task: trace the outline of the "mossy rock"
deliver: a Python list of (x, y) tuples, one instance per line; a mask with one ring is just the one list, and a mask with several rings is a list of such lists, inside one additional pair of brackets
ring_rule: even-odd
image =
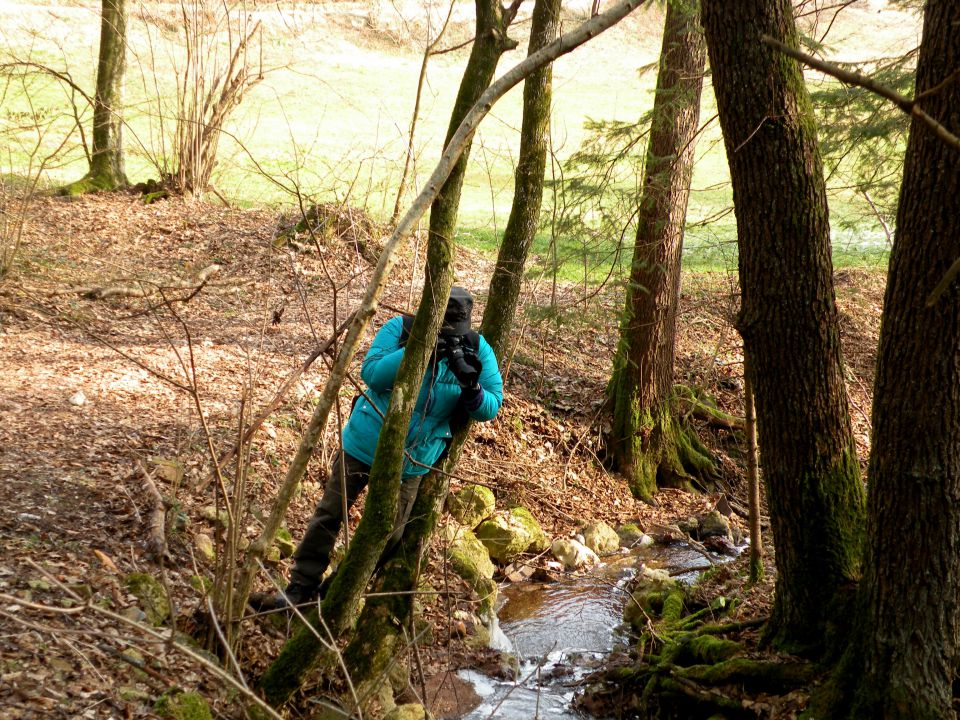
[(648, 535), (637, 525), (633, 523), (626, 523), (616, 529), (622, 547), (633, 548), (643, 548), (654, 544), (655, 541)]
[(288, 529), (284, 528), (279, 528), (274, 541), (275, 546), (279, 549), (280, 556), (283, 558), (288, 558), (292, 556), (296, 550), (297, 545), (294, 541)]
[(531, 513), (523, 508), (514, 508), (509, 511), (497, 513), (480, 524), (476, 530), (476, 536), (487, 549), (492, 559), (501, 564), (506, 564), (514, 560), (521, 554), (528, 551), (540, 552), (550, 545), (548, 539)]
[(125, 577), (123, 583), (125, 588), (138, 599), (140, 606), (146, 615), (148, 621), (153, 625), (158, 626), (163, 624), (170, 615), (170, 607), (164, 586), (155, 578), (147, 573), (132, 573)]
[(183, 692), (162, 695), (155, 704), (155, 710), (160, 717), (176, 720), (212, 720), (212, 715), (209, 707), (205, 699), (196, 693), (188, 692)]
[(384, 720), (432, 720), (432, 716), (428, 712), (422, 705), (414, 703), (396, 706), (391, 712), (384, 716)]
[(712, 511), (699, 519), (698, 533), (701, 540), (710, 537), (723, 537), (733, 541), (733, 535), (730, 524), (729, 519), (716, 510)]
[(606, 523), (602, 521), (597, 521), (582, 527), (580, 531), (584, 539), (584, 544), (599, 555), (608, 554), (615, 552), (620, 548), (620, 537), (615, 530)]
[(543, 552), (550, 547), (550, 540), (535, 517), (528, 509), (519, 506), (510, 509), (509, 513), (514, 520), (520, 522), (527, 530), (533, 539), (525, 551), (538, 553)]
[(472, 586), (476, 585), (477, 581), (482, 578), (492, 578), (495, 570), (486, 547), (471, 530), (458, 529), (449, 541), (447, 552), (447, 556), (455, 572)]
[(204, 533), (198, 533), (194, 539), (194, 545), (197, 552), (200, 556), (210, 562), (214, 561), (216, 556), (216, 552), (213, 540), (210, 536)]
[(474, 528), (495, 512), (495, 500), (493, 492), (488, 488), (478, 485), (467, 485), (455, 493), (451, 493), (447, 498), (446, 509), (457, 522), (469, 528)]

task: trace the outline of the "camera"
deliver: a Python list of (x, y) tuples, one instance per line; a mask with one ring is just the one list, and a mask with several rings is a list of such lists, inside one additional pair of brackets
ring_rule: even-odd
[(441, 334), (438, 338), (437, 350), (439, 355), (448, 359), (448, 362), (452, 363), (464, 357), (463, 336), (459, 335), (451, 335)]

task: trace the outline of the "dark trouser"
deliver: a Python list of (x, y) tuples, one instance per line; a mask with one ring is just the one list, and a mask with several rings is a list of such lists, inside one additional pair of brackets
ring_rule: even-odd
[[(305, 533), (294, 555), (294, 566), (291, 572), (291, 581), (309, 588), (317, 588), (327, 567), (343, 521), (343, 484), (346, 490), (346, 507), (351, 507), (368, 482), (371, 467), (341, 451), (334, 460), (324, 492)], [(388, 541), (387, 550), (400, 540), (412, 509), (420, 483), (420, 475), (402, 479), (393, 534)]]

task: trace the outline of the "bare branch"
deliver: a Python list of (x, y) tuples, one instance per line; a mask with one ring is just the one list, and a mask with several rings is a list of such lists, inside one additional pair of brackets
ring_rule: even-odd
[[(924, 123), (944, 142), (955, 149), (960, 151), (960, 137), (952, 133), (918, 106), (916, 100), (911, 99), (859, 72), (847, 70), (829, 62), (821, 60), (785, 44), (767, 35), (761, 35), (762, 41), (769, 46), (800, 62), (839, 80), (846, 84), (864, 88), (893, 102), (899, 109)], [(957, 72), (953, 72), (945, 81), (940, 83), (936, 88), (941, 88), (956, 78)], [(930, 90), (917, 96), (921, 98), (930, 95)]]

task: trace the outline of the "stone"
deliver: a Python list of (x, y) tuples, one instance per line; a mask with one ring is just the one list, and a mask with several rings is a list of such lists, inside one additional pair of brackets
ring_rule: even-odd
[(581, 528), (581, 533), (584, 538), (584, 544), (598, 555), (614, 553), (620, 548), (620, 538), (616, 531), (603, 521), (596, 521)]
[(229, 516), (225, 509), (218, 512), (215, 506), (211, 505), (209, 506), (205, 506), (201, 511), (201, 517), (210, 523), (225, 529), (229, 523)]
[(157, 579), (146, 573), (131, 573), (124, 578), (123, 584), (127, 591), (136, 597), (149, 623), (155, 626), (163, 624), (170, 614), (170, 607), (164, 587)]
[(297, 546), (290, 533), (285, 527), (278, 529), (274, 543), (278, 549), (282, 558), (290, 558), (294, 553)]
[(280, 548), (275, 545), (268, 548), (264, 556), (264, 561), (265, 563), (274, 565), (279, 563), (281, 559), (281, 553)]
[(384, 716), (384, 720), (430, 720), (431, 717), (422, 705), (415, 703), (397, 705), (395, 708)]
[(559, 538), (552, 543), (551, 552), (563, 565), (565, 570), (573, 570), (588, 566), (599, 564), (600, 560), (596, 553), (590, 548), (574, 539), (566, 538)]
[(151, 696), (150, 693), (135, 686), (120, 686), (117, 692), (120, 699), (126, 702), (145, 702), (149, 700)]
[(175, 486), (181, 485), (185, 475), (185, 469), (182, 463), (174, 459), (156, 458), (152, 458), (150, 462), (157, 477)]
[(669, 575), (667, 571), (643, 566), (634, 580), (634, 585), (627, 600), (624, 605), (623, 618), (628, 623), (638, 632), (644, 632), (650, 617), (660, 612), (664, 601), (669, 593), (680, 588), (680, 583)]
[(216, 554), (214, 544), (212, 538), (208, 535), (204, 533), (198, 533), (194, 539), (194, 546), (199, 555), (208, 561), (214, 561)]
[(139, 607), (131, 606), (123, 609), (120, 614), (124, 617), (135, 622), (144, 622), (147, 618), (146, 614)]
[(726, 538), (732, 541), (732, 536), (729, 519), (716, 510), (714, 510), (700, 518), (699, 525), (699, 536), (701, 540), (710, 537), (721, 537)]
[(687, 519), (678, 521), (677, 526), (680, 531), (685, 535), (696, 536), (699, 530), (699, 519), (691, 516)]
[(492, 579), (495, 569), (486, 547), (471, 530), (461, 527), (447, 526), (444, 531), (447, 539), (447, 557), (455, 573), (464, 579), (476, 594), (480, 601), (478, 612), (482, 613), (492, 609), (497, 598), (498, 586)]
[(496, 568), (491, 561), (487, 548), (472, 531), (462, 528), (455, 529), (447, 527), (447, 557), (456, 573), (473, 585), (478, 578), (492, 578)]
[(505, 513), (499, 513), (484, 521), (476, 528), (476, 536), (485, 547), (491, 558), (501, 564), (509, 563), (525, 551), (532, 541), (532, 538), (523, 525), (512, 523), (510, 514)]
[(493, 492), (488, 488), (478, 485), (468, 485), (447, 496), (446, 509), (457, 522), (469, 528), (474, 528), (495, 512), (495, 500)]
[(526, 548), (526, 552), (540, 553), (546, 551), (550, 546), (550, 541), (548, 537), (533, 514), (526, 508), (517, 506), (508, 510), (513, 521), (523, 525), (532, 538), (530, 545)]

